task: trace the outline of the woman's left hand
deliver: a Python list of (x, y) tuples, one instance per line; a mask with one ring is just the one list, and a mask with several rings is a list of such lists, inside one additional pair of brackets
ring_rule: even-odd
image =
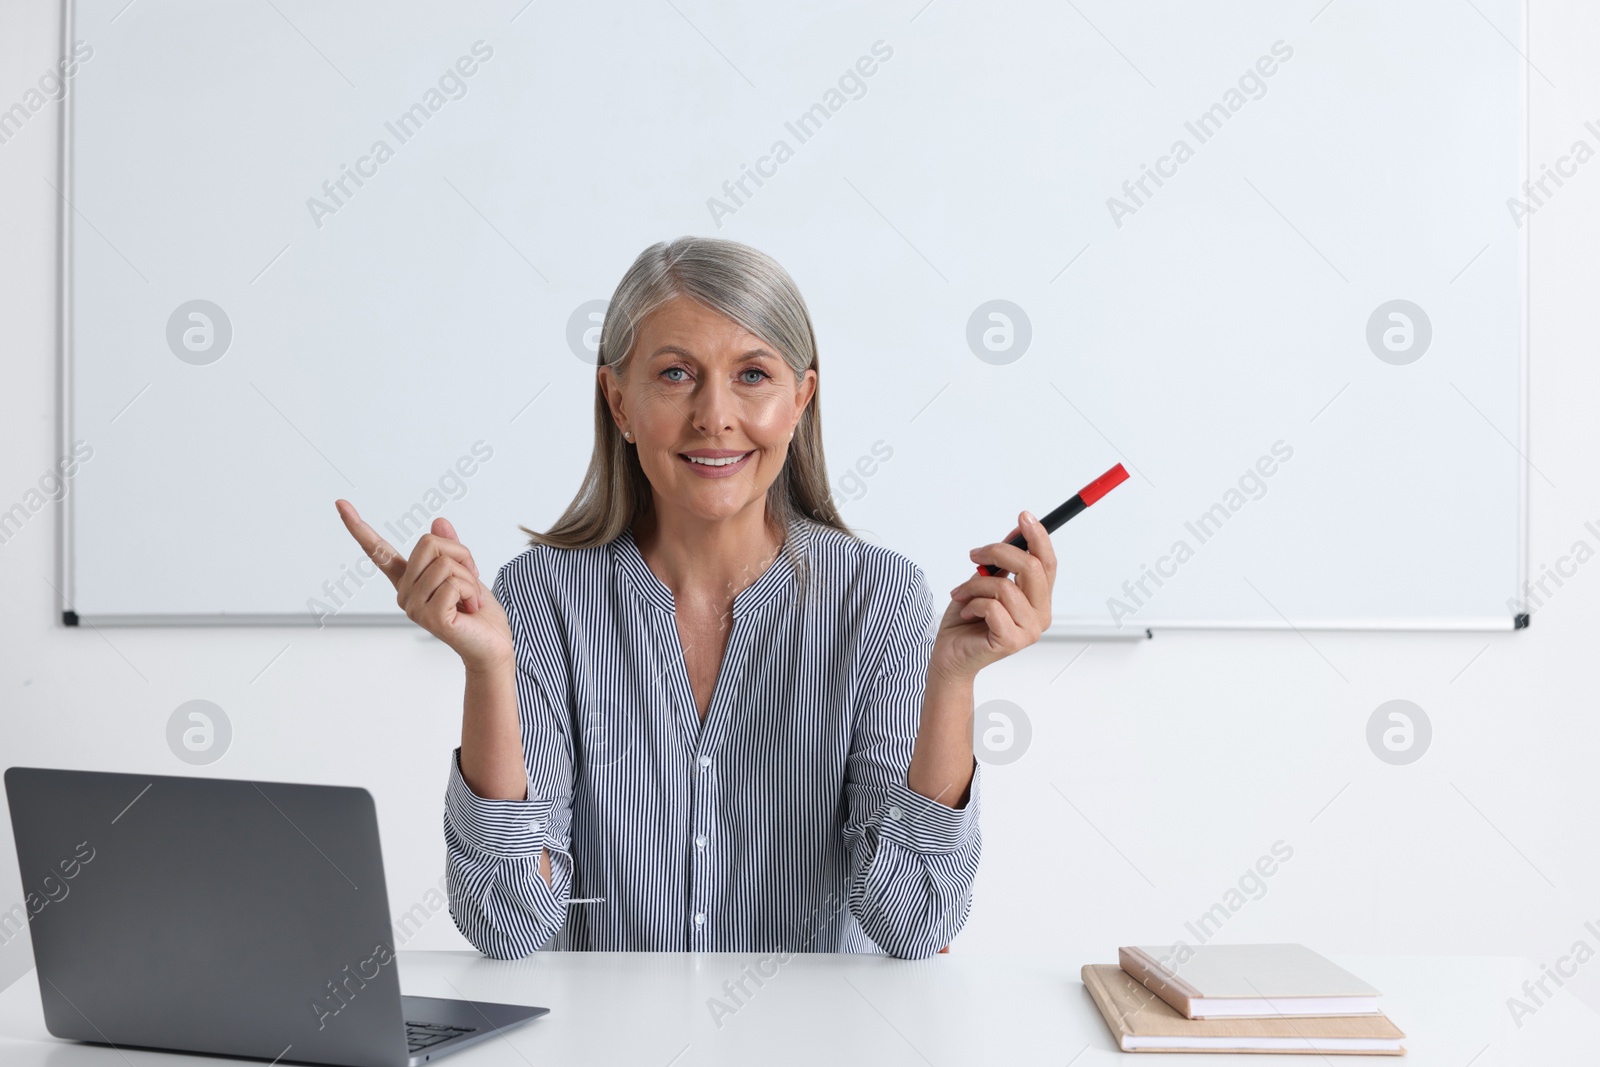
[[(1018, 525), (1000, 541), (971, 550), (974, 565), (990, 564), (1008, 573), (993, 575), (978, 572), (952, 591), (952, 601), (941, 620), (931, 659), (931, 668), (952, 679), (973, 678), (982, 668), (1034, 644), (1051, 622), (1052, 593), (1058, 565), (1048, 533), (1037, 519), (1023, 511)], [(1028, 543), (1027, 551), (1004, 543), (1020, 531)]]

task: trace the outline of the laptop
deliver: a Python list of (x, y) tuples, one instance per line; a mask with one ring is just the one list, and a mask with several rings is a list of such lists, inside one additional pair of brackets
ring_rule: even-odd
[(351, 1067), (416, 1067), (548, 1013), (547, 1008), (401, 995), (375, 809), (371, 794), (361, 788), (13, 767), (4, 776), (46, 1026), (55, 1037), (92, 1043)]

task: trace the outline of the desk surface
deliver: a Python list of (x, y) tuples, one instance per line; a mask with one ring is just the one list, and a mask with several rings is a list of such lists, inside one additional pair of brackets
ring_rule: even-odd
[[(631, 1064), (658, 1067), (727, 1064), (883, 1065), (1048, 1064), (1088, 1067), (1124, 1060), (1078, 979), (1078, 965), (1038, 959), (953, 952), (920, 962), (847, 955), (795, 955), (778, 967), (733, 1013), (714, 1019), (709, 998), (726, 998), (722, 985), (761, 961), (770, 973), (774, 958), (735, 954), (540, 953), (518, 962), (492, 961), (471, 952), (402, 952), (398, 955), (404, 993), (544, 1005), (552, 1012), (505, 1036), (443, 1059), (452, 1067), (526, 1067), (550, 1064)], [(1525, 959), (1468, 957), (1339, 957), (1338, 961), (1383, 990), (1386, 1010), (1407, 1035), (1405, 1058), (1329, 1058), (1335, 1063), (1391, 1063), (1408, 1067), (1531, 1067), (1595, 1062), (1600, 1041), (1600, 1016), (1564, 990), (1517, 1026), (1505, 1003), (1537, 969)], [(44, 1030), (36, 977), (30, 972), (0, 994), (0, 1061), (10, 1067), (186, 1067), (245, 1061), (122, 1050), (57, 1041)], [(1143, 1055), (1134, 1063), (1192, 1062), (1212, 1067), (1323, 1063), (1318, 1057), (1208, 1056), (1163, 1061)]]

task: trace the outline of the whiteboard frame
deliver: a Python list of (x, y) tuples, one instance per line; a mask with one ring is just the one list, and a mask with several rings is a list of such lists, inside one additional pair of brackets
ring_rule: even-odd
[[(58, 333), (58, 456), (71, 455), (73, 436), (71, 405), (73, 381), (72, 295), (71, 268), (72, 213), (66, 202), (72, 197), (70, 155), (76, 94), (68, 90), (62, 99), (58, 127), (57, 186), (62, 195), (57, 198), (58, 225), (56, 246), (58, 279), (57, 293)], [(75, 492), (67, 491), (61, 502), (60, 538), (57, 555), (58, 570), (56, 591), (59, 599), (57, 618), (66, 626), (76, 625), (74, 572)], [(58, 55), (69, 55), (74, 34), (76, 0), (62, 0), (61, 32)]]
[[(127, 614), (80, 616), (75, 609), (75, 493), (68, 491), (62, 499), (57, 558), (57, 618), (63, 626), (172, 627), (213, 626), (276, 627), (395, 627), (412, 625), (404, 615), (348, 614), (319, 620), (307, 613), (273, 614)], [(1501, 632), (1528, 628), (1529, 614), (1504, 617), (1426, 618), (1369, 620), (1309, 620), (1294, 622), (1280, 618), (1236, 621), (1151, 622), (1146, 626), (1123, 628), (1071, 620), (1051, 626), (1042, 637), (1047, 641), (1137, 641), (1150, 639), (1156, 631), (1208, 631)], [(73, 299), (71, 251), (74, 231), (70, 201), (73, 194), (72, 137), (76, 94), (69, 91), (61, 102), (57, 164), (58, 197), (57, 254), (58, 278), (58, 455), (71, 455), (73, 444), (71, 401), (74, 378), (72, 321)], [(1533, 220), (1518, 230), (1517, 253), (1520, 281), (1518, 388), (1517, 589), (1525, 592), (1530, 575), (1530, 395), (1529, 250)], [(1523, 138), (1519, 148), (1519, 171), (1526, 181), (1531, 157), (1531, 62), (1523, 57), (1522, 100)], [(70, 55), (76, 22), (77, 0), (62, 0), (60, 55)], [(1519, 0), (1524, 50), (1529, 49), (1530, 0)]]

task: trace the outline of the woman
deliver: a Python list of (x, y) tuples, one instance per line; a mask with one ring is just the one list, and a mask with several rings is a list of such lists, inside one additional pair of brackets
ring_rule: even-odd
[(539, 948), (687, 951), (875, 951), (916, 959), (940, 951), (965, 923), (980, 850), (977, 765), (972, 750), (974, 678), (980, 669), (1033, 643), (1048, 624), (1056, 561), (1044, 527), (1025, 511), (1018, 521), (1030, 549), (995, 543), (971, 551), (973, 562), (1002, 567), (1000, 576), (975, 575), (956, 588), (935, 634), (924, 572), (904, 555), (858, 540), (841, 521), (829, 496), (817, 400), (817, 352), (807, 309), (791, 277), (770, 257), (734, 241), (687, 237), (647, 248), (621, 280), (601, 326), (593, 454), (583, 486), (562, 517), (484, 587), (472, 556), (442, 516), (405, 559), (341, 500), (336, 504), (350, 532), (392, 580), (405, 614), (458, 652), (467, 668), (462, 737), (451, 763), (444, 821), (452, 915), (466, 938), (491, 958), (517, 958)]

